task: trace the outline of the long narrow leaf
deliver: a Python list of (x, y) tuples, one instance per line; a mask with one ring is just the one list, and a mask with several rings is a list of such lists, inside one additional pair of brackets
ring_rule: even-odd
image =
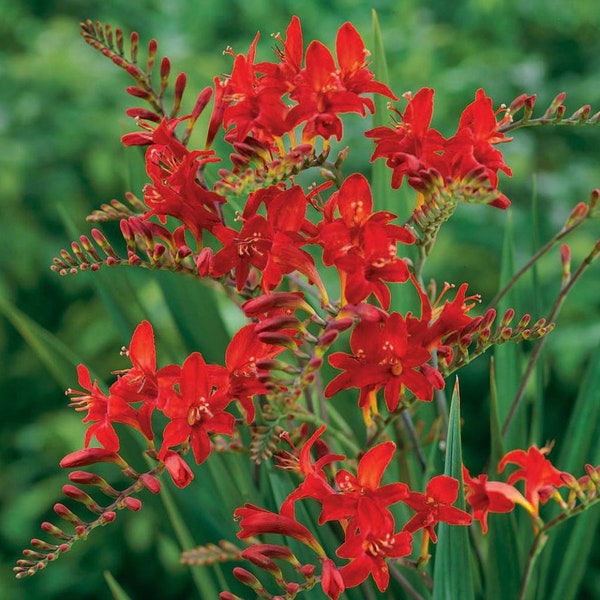
[[(439, 528), (434, 570), (434, 589), (433, 600), (447, 600), (451, 599), (474, 600), (474, 579), (471, 572), (470, 547), (467, 527), (461, 526), (453, 526), (440, 522)], [(460, 401), (458, 379), (454, 388), (450, 409), (445, 468), (444, 474), (458, 479), (461, 484), (459, 490), (459, 495), (455, 505), (463, 510), (465, 506), (464, 496), (462, 490), (462, 455), (460, 421)]]
[[(548, 584), (545, 597), (554, 600), (574, 599), (581, 584), (592, 547), (597, 538), (597, 532), (600, 521), (600, 511), (596, 508), (580, 516), (573, 522), (568, 522), (561, 529), (550, 533), (551, 537), (544, 550), (545, 554), (541, 569), (541, 580), (549, 581), (549, 573), (553, 572), (552, 585)], [(585, 463), (589, 462), (595, 465), (600, 463), (600, 404), (598, 400), (598, 389), (600, 389), (600, 346), (598, 346), (586, 372), (564, 436), (564, 443), (556, 463), (561, 469), (576, 475), (581, 473)]]
[(37, 355), (59, 386), (65, 389), (73, 384), (75, 376), (75, 368), (80, 361), (71, 350), (56, 337), (30, 318), (0, 295), (0, 311), (15, 328)]
[[(521, 366), (522, 355), (518, 346), (509, 342), (496, 347), (494, 351), (497, 379), (498, 409), (500, 420), (503, 424), (517, 392), (522, 371)], [(511, 212), (507, 217), (501, 264), (500, 283), (500, 288), (510, 279), (515, 270), (514, 249), (514, 236)], [(522, 405), (512, 422), (504, 441), (505, 450), (527, 447), (527, 441), (525, 413)], [(517, 304), (515, 291), (513, 287), (505, 296), (498, 306), (498, 311), (500, 318), (508, 308), (513, 308)]]
[(111, 592), (115, 600), (131, 600), (127, 593), (123, 589), (113, 576), (109, 571), (104, 571), (104, 577)]

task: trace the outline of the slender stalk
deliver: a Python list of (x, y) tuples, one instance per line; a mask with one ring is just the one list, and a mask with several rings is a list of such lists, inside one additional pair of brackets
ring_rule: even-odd
[(393, 579), (397, 581), (402, 587), (408, 596), (414, 600), (425, 600), (425, 598), (420, 594), (414, 588), (410, 583), (394, 565), (388, 563), (389, 572)]
[(502, 290), (500, 290), (490, 303), (488, 308), (495, 308), (501, 300), (510, 290), (521, 277), (543, 256), (567, 235), (584, 222), (585, 218), (576, 221), (570, 225), (564, 227), (550, 240), (535, 253), (523, 266), (520, 270), (515, 273)]
[[(518, 389), (502, 427), (502, 436), (505, 436), (521, 404), (528, 381), (533, 372), (536, 363), (547, 339), (545, 335), (536, 345), (531, 355)], [(591, 252), (582, 262), (577, 270), (572, 277), (561, 289), (547, 319), (548, 323), (554, 322), (559, 313), (568, 294), (587, 268), (588, 268), (600, 252), (600, 241), (598, 241)]]

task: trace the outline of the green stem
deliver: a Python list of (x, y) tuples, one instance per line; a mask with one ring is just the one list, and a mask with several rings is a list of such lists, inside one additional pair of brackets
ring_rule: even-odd
[(503, 288), (493, 299), (487, 308), (495, 308), (502, 299), (522, 276), (526, 272), (543, 256), (567, 235), (583, 223), (587, 219), (583, 218), (577, 220), (570, 225), (564, 227), (550, 240), (535, 253), (520, 270), (516, 272)]
[[(502, 427), (502, 436), (505, 436), (521, 404), (527, 384), (546, 341), (546, 335), (536, 345), (531, 355), (518, 389)], [(570, 280), (562, 287), (550, 313), (547, 318), (548, 323), (554, 322), (559, 313), (568, 294), (587, 268), (588, 268), (600, 252), (600, 241), (597, 242), (592, 251), (583, 261)]]

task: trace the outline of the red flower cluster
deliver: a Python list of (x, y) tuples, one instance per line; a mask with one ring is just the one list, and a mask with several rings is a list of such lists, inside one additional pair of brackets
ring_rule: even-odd
[(239, 401), (250, 423), (254, 418), (253, 396), (267, 391), (261, 377), (264, 372), (257, 367), (257, 361), (273, 357), (285, 349), (281, 345), (261, 343), (254, 324), (244, 327), (232, 338), (226, 355), (226, 366), (207, 364), (199, 353), (195, 352), (188, 356), (181, 366), (172, 364), (157, 370), (153, 330), (149, 322), (144, 321), (135, 329), (129, 349), (124, 351), (132, 363), (130, 368), (117, 372), (118, 378), (110, 387), (108, 394), (103, 393), (96, 382), (92, 382), (88, 369), (83, 365), (78, 366), (79, 384), (85, 391), (68, 389), (67, 393), (72, 396), (71, 405), (78, 411), (88, 411), (82, 422), (91, 424), (87, 430), (84, 442), (86, 449), (94, 437), (106, 451), (117, 453), (121, 444), (114, 427), (115, 422), (124, 424), (139, 431), (153, 449), (155, 436), (152, 419), (155, 409), (169, 419), (163, 431), (157, 458), (162, 461), (178, 486), (185, 487), (194, 476), (179, 453), (172, 450), (190, 445), (196, 464), (204, 462), (211, 452), (210, 436), (214, 434), (233, 435), (237, 418), (228, 409), (235, 400)]
[(511, 170), (504, 162), (501, 152), (495, 148), (495, 144), (509, 140), (498, 129), (505, 121), (498, 122), (490, 99), (481, 88), (476, 93), (475, 100), (463, 110), (455, 136), (446, 139), (436, 130), (430, 127), (433, 110), (433, 88), (423, 88), (413, 96), (409, 93), (405, 94), (408, 104), (403, 114), (396, 111), (400, 120), (394, 128), (379, 127), (367, 132), (366, 136), (374, 139), (376, 146), (372, 159), (385, 158), (387, 166), (392, 169), (392, 187), (399, 188), (404, 177), (408, 177), (409, 184), (425, 194), (433, 192), (428, 187), (432, 179), (447, 188), (451, 188), (454, 194), (459, 193), (459, 188), (486, 189), (485, 197), (489, 203), (500, 208), (506, 208), (511, 202), (496, 189), (498, 181), (497, 172), (501, 170), (511, 176)]
[[(487, 475), (483, 474), (474, 479), (463, 466), (463, 475), (465, 486), (465, 496), (468, 503), (472, 508), (474, 518), (480, 521), (483, 533), (487, 531), (487, 513), (503, 513), (512, 511), (516, 503), (523, 506), (535, 521), (539, 518), (539, 504), (547, 502), (550, 498), (554, 497), (561, 501), (557, 490), (562, 487), (571, 486), (576, 482), (575, 476), (559, 470), (544, 456), (550, 451), (549, 447), (538, 448), (532, 445), (527, 451), (520, 449), (510, 451), (501, 460), (498, 466), (499, 473), (503, 471), (507, 464), (515, 464), (520, 467), (509, 476), (507, 482), (488, 481)], [(520, 480), (524, 480), (524, 495), (513, 485)]]
[(461, 286), (454, 300), (434, 310), (420, 286), (411, 278), (421, 296), (422, 312), (420, 319), (409, 313), (406, 317), (396, 312), (389, 314), (382, 311), (372, 311), (364, 314), (352, 332), (350, 340), (351, 354), (341, 352), (333, 353), (329, 358), (330, 364), (343, 372), (335, 377), (325, 389), (325, 396), (330, 397), (344, 389), (360, 388), (359, 405), (362, 409), (366, 423), (371, 423), (371, 415), (377, 413), (377, 392), (383, 388), (387, 410), (394, 411), (406, 399), (409, 392), (418, 399), (427, 402), (433, 400), (433, 389), (443, 389), (444, 381), (440, 373), (429, 364), (433, 350), (437, 350), (442, 360), (451, 363), (453, 351), (451, 345), (461, 339), (461, 332), (476, 321), (466, 314), (474, 305), (466, 301), (477, 297), (466, 298), (466, 285)]
[(227, 140), (242, 142), (248, 135), (269, 146), (304, 122), (302, 141), (312, 143), (317, 136), (327, 140), (334, 135), (339, 141), (342, 135), (342, 123), (338, 115), (351, 112), (366, 115), (365, 107), (373, 112), (374, 102), (361, 94), (378, 93), (395, 99), (393, 93), (383, 84), (375, 81), (366, 61), (368, 53), (359, 34), (350, 23), (346, 23), (338, 30), (336, 42), (336, 61), (327, 47), (318, 41), (311, 42), (304, 53), (300, 19), (293, 17), (286, 31), (285, 40), (276, 36), (283, 47), (277, 50), (279, 61), (275, 63), (266, 62), (254, 64), (258, 34), (246, 55), (236, 54), (231, 76), (220, 82), (216, 81), (217, 99), (211, 125), (213, 132), (221, 121), (229, 131)]
[[(431, 480), (425, 494), (410, 491), (403, 482), (380, 485), (383, 475), (395, 452), (395, 443), (384, 442), (368, 450), (359, 461), (356, 475), (340, 468), (335, 476), (335, 486), (329, 483), (324, 467), (346, 457), (325, 452), (314, 463), (309, 453), (325, 430), (323, 425), (306, 442), (297, 454), (295, 469), (304, 479), (283, 502), (277, 514), (249, 504), (235, 512), (236, 517), (241, 519), (238, 537), (245, 538), (260, 534), (277, 533), (294, 538), (314, 549), (322, 563), (321, 584), (325, 593), (334, 600), (347, 588), (358, 586), (371, 574), (380, 592), (388, 588), (389, 582), (387, 559), (404, 557), (412, 553), (412, 532), (425, 528), (434, 542), (436, 538), (434, 529), (438, 522), (462, 525), (469, 525), (472, 519), (467, 513), (452, 506), (458, 496), (459, 482), (451, 477), (439, 476)], [(349, 562), (340, 567), (336, 566), (306, 527), (297, 521), (295, 515), (295, 503), (302, 498), (312, 498), (321, 504), (320, 524), (330, 521), (338, 521), (344, 532), (344, 540), (335, 553)], [(390, 506), (402, 501), (417, 512), (398, 532)], [(294, 468), (294, 462), (288, 456), (285, 461), (287, 468)]]

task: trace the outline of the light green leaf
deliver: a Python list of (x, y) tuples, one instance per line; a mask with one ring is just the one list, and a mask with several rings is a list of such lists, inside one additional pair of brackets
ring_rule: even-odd
[(109, 571), (104, 571), (104, 577), (113, 596), (114, 600), (131, 600), (127, 593), (123, 589)]
[[(489, 514), (488, 519), (488, 532), (486, 538), (488, 546), (488, 552), (485, 566), (486, 600), (504, 600), (517, 597), (521, 576), (521, 565), (516, 522), (513, 513), (499, 515)], [(490, 372), (490, 402), (491, 462), (492, 472), (504, 454), (500, 420), (498, 414), (498, 405), (497, 390), (494, 363), (492, 358)]]
[[(434, 587), (433, 600), (447, 600), (451, 599), (474, 600), (474, 579), (471, 567), (471, 552), (467, 527), (439, 523), (438, 540), (435, 557), (434, 574)], [(463, 492), (461, 435), (460, 426), (460, 400), (459, 389), (457, 380), (453, 392), (450, 410), (445, 467), (445, 475), (456, 478), (460, 483), (459, 494), (455, 506), (464, 510), (465, 504)]]

